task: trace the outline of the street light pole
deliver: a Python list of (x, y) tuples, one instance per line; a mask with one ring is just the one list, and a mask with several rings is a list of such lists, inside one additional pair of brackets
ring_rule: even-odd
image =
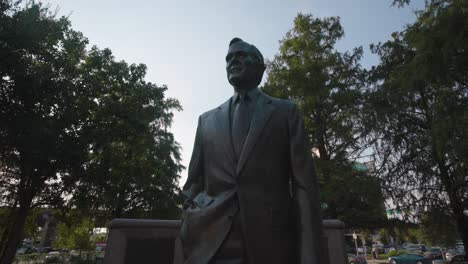
[(356, 253), (356, 255), (359, 255), (358, 251), (357, 240), (357, 236), (355, 232), (353, 232), (353, 236), (352, 234), (355, 243)]

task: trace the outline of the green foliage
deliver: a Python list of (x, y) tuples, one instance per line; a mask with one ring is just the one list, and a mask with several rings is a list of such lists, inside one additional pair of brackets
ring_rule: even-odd
[(419, 244), (423, 242), (422, 237), (422, 233), (420, 228), (410, 228), (412, 229), (408, 229), (408, 236), (406, 240), (407, 241), (413, 243), (415, 243)]
[(379, 254), (379, 258), (383, 259), (387, 259), (391, 257), (401, 256), (400, 255), (411, 253), (405, 250), (395, 250), (393, 251), (388, 252), (390, 253), (384, 254)]
[(19, 242), (26, 218), (30, 209), (36, 205), (61, 202), (63, 191), (59, 175), (66, 175), (69, 169), (83, 161), (83, 151), (85, 146), (78, 141), (76, 131), (86, 119), (86, 110), (81, 104), (80, 97), (77, 92), (81, 88), (78, 82), (79, 76), (76, 66), (84, 57), (87, 40), (79, 33), (71, 30), (69, 22), (66, 18), (56, 19), (44, 6), (30, 2), (25, 5), (16, 4), (12, 1), (2, 1), (2, 11), (0, 15), (0, 135), (0, 160), (1, 168), (0, 189), (0, 200), (2, 205), (12, 208), (7, 225), (3, 226), (0, 248), (0, 262), (7, 262), (12, 259), (16, 246)]
[(146, 66), (115, 61), (109, 49), (86, 48), (88, 41), (80, 32), (74, 31), (66, 17), (57, 18), (48, 8), (37, 2), (0, 1), (0, 203), (4, 206), (10, 208), (7, 225), (2, 225), (2, 237), (0, 245), (0, 262), (12, 258), (31, 207), (48, 206), (62, 209), (73, 208), (107, 219), (120, 216), (143, 217), (169, 217), (178, 214), (177, 180), (181, 169), (179, 147), (169, 131), (172, 121), (172, 111), (181, 109), (177, 100), (165, 97), (166, 87), (145, 81)]
[(1, 95), (0, 100), (0, 142), (2, 146), (0, 153), (2, 167), (1, 198), (4, 205), (12, 205), (16, 203), (21, 206), (29, 206), (32, 201), (39, 204), (53, 201), (60, 198), (61, 193), (57, 175), (81, 160), (81, 146), (73, 132), (87, 117), (76, 93), (80, 86), (76, 81), (79, 77), (75, 65), (84, 58), (86, 41), (81, 34), (70, 29), (69, 21), (64, 18), (55, 19), (47, 9), (38, 4), (32, 4), (23, 9), (9, 10), (13, 13), (5, 13), (0, 16), (2, 51), (1, 49), (0, 82)]
[(432, 210), (421, 215), (420, 233), (421, 242), (427, 245), (439, 246), (446, 247), (452, 247), (456, 244), (456, 240), (459, 238), (456, 227), (456, 223), (447, 209), (441, 208), (433, 208)]
[(92, 239), (94, 243), (99, 242), (105, 242), (107, 239), (107, 234), (103, 233), (99, 233), (101, 234), (97, 234), (92, 237)]
[(403, 221), (398, 219), (391, 219), (384, 222), (384, 227), (379, 230), (378, 233), (380, 237), (380, 241), (385, 244), (391, 243), (390, 237), (393, 238), (394, 244), (401, 244), (405, 242), (417, 243), (421, 240), (417, 230), (419, 229), (419, 225), (412, 223), (408, 223), (407, 221)]
[(93, 250), (95, 246), (94, 242), (92, 238), (92, 233), (94, 226), (90, 219), (85, 218), (79, 223), (69, 227), (64, 223), (60, 223), (57, 225), (56, 234), (57, 237), (55, 242), (54, 247), (58, 248), (62, 248), (75, 249), (81, 251), (89, 250)]
[(368, 226), (377, 225), (385, 218), (382, 198), (378, 181), (364, 173), (354, 170), (352, 161), (357, 158), (365, 148), (365, 137), (368, 132), (366, 121), (360, 118), (363, 105), (364, 73), (359, 63), (362, 56), (362, 48), (356, 48), (352, 52), (340, 53), (334, 49), (334, 44), (345, 35), (338, 18), (334, 17), (321, 19), (308, 15), (299, 14), (294, 21), (294, 28), (288, 32), (281, 42), (280, 51), (268, 65), (268, 79), (263, 88), (267, 93), (277, 97), (289, 99), (296, 103), (303, 114), (306, 131), (309, 136), (310, 144), (314, 149), (322, 190), (322, 202), (326, 205), (324, 211), (325, 217), (338, 218), (353, 226)]
[(381, 243), (385, 245), (386, 245), (390, 244), (391, 240), (390, 239), (390, 235), (388, 231), (384, 228), (382, 228), (381, 230), (380, 228), (378, 235), (379, 233), (380, 241)]
[(44, 210), (39, 208), (34, 208), (36, 209), (31, 210), (26, 220), (26, 222), (24, 228), (24, 237), (29, 238), (31, 238), (37, 241), (40, 239), (41, 234), (39, 229), (40, 225), (38, 224), (40, 223), (39, 219), (41, 215)]
[(34, 254), (29, 254), (19, 255), (15, 256), (15, 261), (20, 262), (25, 262), (33, 264), (39, 263), (43, 263), (44, 258), (44, 254), (32, 253)]
[(386, 219), (383, 199), (380, 187), (379, 181), (376, 177), (350, 170), (337, 171), (328, 181), (324, 183), (321, 190), (322, 194), (322, 198), (325, 203), (334, 205), (333, 212), (328, 208), (324, 209), (324, 215), (331, 217), (335, 212), (339, 219), (345, 222), (346, 224), (355, 228), (369, 228), (381, 226)]
[(392, 3), (392, 5), (399, 7), (403, 7), (407, 5), (412, 1), (410, 0), (393, 0)]
[(177, 184), (178, 174), (181, 170), (179, 148), (172, 135), (167, 129), (171, 124), (173, 115), (171, 111), (180, 109), (179, 103), (173, 99), (163, 97), (167, 87), (159, 87), (143, 80), (146, 73), (146, 65), (128, 65), (124, 62), (116, 62), (109, 50), (99, 50), (93, 47), (82, 67), (83, 71), (94, 73), (83, 80), (84, 86), (93, 88), (94, 102), (87, 108), (90, 114), (89, 121), (82, 129), (84, 137), (89, 140), (87, 158), (81, 170), (74, 172), (81, 176), (74, 193), (74, 203), (84, 211), (106, 212), (107, 219), (118, 217), (169, 217), (178, 211)]
[(468, 5), (467, 1), (453, 0), (455, 1), (430, 2), (424, 11), (419, 12), (417, 21), (402, 32), (393, 34), (393, 40), (371, 47), (381, 58), (381, 64), (372, 71), (373, 89), (369, 97), (370, 108), (372, 112), (369, 119), (374, 119), (376, 144), (375, 149), (378, 157), (384, 185), (395, 202), (405, 208), (415, 208), (421, 211), (429, 211), (433, 208), (449, 208), (450, 214), (456, 221), (460, 236), (468, 245), (468, 191), (468, 170), (466, 160), (468, 160), (468, 144), (466, 140), (468, 129)]

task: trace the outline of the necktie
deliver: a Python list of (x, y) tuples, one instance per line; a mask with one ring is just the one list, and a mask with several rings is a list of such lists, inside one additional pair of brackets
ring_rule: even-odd
[(238, 102), (235, 106), (233, 117), (232, 127), (233, 143), (234, 147), (237, 157), (239, 157), (242, 151), (244, 143), (248, 133), (250, 124), (250, 120), (248, 108), (248, 102), (249, 98), (247, 96), (243, 96), (238, 98)]

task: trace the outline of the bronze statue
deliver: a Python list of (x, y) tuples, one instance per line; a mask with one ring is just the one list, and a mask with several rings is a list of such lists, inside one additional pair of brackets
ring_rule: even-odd
[(311, 264), (320, 264), (321, 242), (321, 223), (317, 177), (301, 116), (293, 102), (268, 96), (258, 89), (265, 69), (263, 57), (256, 47), (235, 37), (230, 43), (226, 61), (226, 69), (229, 82), (234, 88), (234, 95), (219, 107), (203, 114), (199, 117), (194, 148), (188, 172), (188, 178), (183, 188), (185, 199), (181, 230), (176, 249), (175, 263), (194, 264), (264, 264), (288, 264), (292, 263)]

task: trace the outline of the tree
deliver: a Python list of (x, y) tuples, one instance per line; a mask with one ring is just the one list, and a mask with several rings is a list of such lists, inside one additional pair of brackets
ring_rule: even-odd
[(25, 237), (30, 238), (34, 241), (39, 241), (41, 237), (41, 235), (39, 227), (42, 227), (43, 225), (44, 220), (42, 218), (42, 214), (44, 210), (40, 208), (33, 208), (29, 213), (25, 222), (25, 225), (23, 229), (24, 235)]
[(57, 227), (57, 238), (54, 247), (62, 248), (75, 249), (80, 251), (92, 250), (95, 246), (94, 242), (92, 238), (93, 230), (94, 226), (92, 222), (89, 218), (82, 218), (79, 222), (74, 224), (70, 226), (64, 223), (59, 223)]
[(59, 173), (66, 174), (67, 169), (83, 160), (82, 147), (77, 140), (76, 130), (86, 117), (86, 109), (80, 106), (80, 97), (75, 94), (80, 90), (76, 83), (79, 76), (76, 65), (84, 58), (86, 41), (81, 34), (70, 29), (69, 21), (64, 18), (56, 19), (40, 4), (29, 4), (25, 9), (9, 1), (2, 1), (0, 20), (0, 44), (1, 48), (0, 71), (0, 146), (0, 163), (2, 167), (0, 183), (2, 205), (10, 207), (9, 225), (4, 227), (0, 246), (0, 263), (11, 263), (21, 238), (24, 225), (28, 214), (33, 207), (41, 204), (50, 203), (61, 198)]
[(468, 154), (468, 144), (466, 140), (468, 129), (468, 48), (468, 2), (455, 0), (442, 4), (429, 2), (425, 10), (419, 13), (417, 21), (402, 32), (393, 34), (393, 39), (385, 43), (372, 46), (373, 51), (381, 57), (381, 63), (373, 69), (371, 79), (373, 86), (369, 95), (369, 107), (374, 125), (375, 149), (384, 185), (387, 192), (399, 206), (410, 208), (417, 212), (429, 212), (434, 208), (448, 208), (457, 225), (458, 232), (468, 250), (468, 170), (467, 166)]
[[(11, 263), (21, 238), (27, 216), (33, 207), (42, 206), (64, 207), (79, 199), (88, 200), (97, 199), (98, 186), (117, 186), (134, 191), (124, 193), (126, 202), (135, 200), (134, 208), (141, 206), (145, 211), (154, 208), (172, 210), (176, 205), (176, 181), (180, 168), (178, 147), (168, 129), (171, 123), (171, 111), (179, 109), (177, 100), (164, 98), (165, 88), (144, 81), (146, 67), (142, 65), (129, 65), (124, 62), (115, 62), (110, 50), (86, 49), (88, 41), (82, 34), (71, 29), (69, 20), (64, 17), (58, 18), (39, 3), (30, 2), (20, 5), (20, 1), (0, 1), (0, 205), (8, 208), (7, 225), (3, 226), (0, 244), (0, 264)], [(111, 170), (118, 167), (118, 174), (100, 173), (99, 166)], [(140, 190), (145, 183), (157, 198), (152, 197), (150, 192)], [(112, 197), (110, 193), (105, 201), (120, 200), (121, 196)], [(88, 196), (83, 195), (86, 187), (90, 187)]]
[[(294, 21), (294, 27), (281, 42), (280, 52), (268, 65), (268, 78), (263, 88), (268, 93), (277, 97), (290, 99), (297, 104), (304, 117), (305, 128), (315, 155), (322, 188), (322, 200), (325, 205), (324, 211), (325, 217), (342, 219), (349, 224), (360, 226), (378, 225), (385, 216), (379, 182), (366, 174), (353, 169), (354, 162), (365, 149), (365, 141), (368, 130), (364, 120), (360, 118), (363, 106), (364, 72), (359, 64), (362, 54), (362, 48), (357, 48), (350, 52), (340, 53), (334, 49), (334, 45), (345, 34), (337, 17), (320, 19), (307, 15), (299, 14)], [(370, 191), (363, 188), (376, 190)]]
[(445, 208), (431, 208), (431, 210), (422, 214), (420, 217), (421, 221), (420, 226), (420, 237), (422, 242), (427, 245), (441, 246), (446, 247), (451, 247), (455, 246), (458, 236), (456, 228), (456, 224), (449, 211)]
[(384, 228), (382, 228), (381, 230), (380, 228), (378, 235), (379, 235), (379, 239), (382, 244), (387, 245), (391, 244), (391, 242), (392, 242), (390, 237), (391, 237), (388, 230)]
[(417, 231), (419, 227), (417, 224), (413, 223), (407, 221), (394, 218), (395, 219), (388, 219), (379, 234), (387, 239), (393, 238), (394, 244), (400, 244), (404, 242), (418, 243), (418, 238), (416, 237)]
[(172, 109), (180, 110), (178, 101), (163, 96), (167, 88), (143, 81), (147, 68), (143, 65), (128, 65), (124, 62), (115, 62), (109, 50), (100, 50), (93, 48), (83, 66), (85, 72), (94, 72), (84, 80), (84, 85), (93, 88), (95, 95), (95, 105), (89, 109), (91, 114), (87, 124), (82, 129), (84, 137), (89, 138), (88, 156), (82, 170), (76, 172), (83, 176), (73, 186), (78, 186), (73, 194), (73, 204), (83, 211), (90, 211), (103, 215), (107, 219), (125, 217), (142, 218), (146, 217), (169, 218), (176, 216), (179, 212), (178, 188), (177, 184), (178, 174), (181, 170), (179, 148), (172, 135), (168, 130), (172, 121)]

